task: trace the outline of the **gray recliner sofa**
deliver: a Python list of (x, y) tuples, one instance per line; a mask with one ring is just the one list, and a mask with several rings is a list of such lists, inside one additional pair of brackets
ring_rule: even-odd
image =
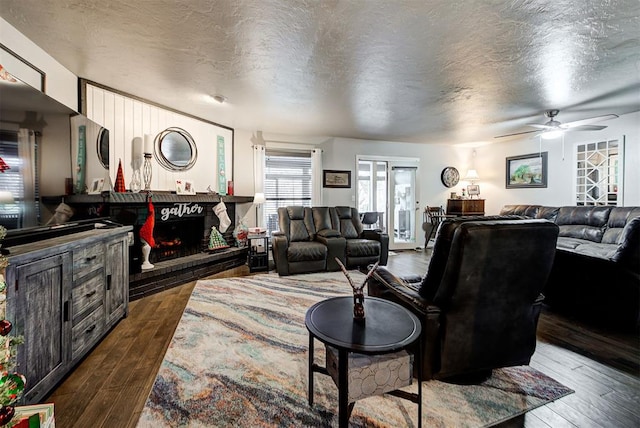
[(278, 208), (279, 231), (272, 234), (272, 242), (273, 256), (278, 274), (285, 275), (323, 271), (336, 271), (341, 269), (335, 259), (337, 258), (348, 268), (359, 268), (377, 262), (381, 265), (386, 265), (388, 257), (388, 235), (379, 230), (364, 230), (357, 209), (350, 207), (314, 207), (290, 206)]

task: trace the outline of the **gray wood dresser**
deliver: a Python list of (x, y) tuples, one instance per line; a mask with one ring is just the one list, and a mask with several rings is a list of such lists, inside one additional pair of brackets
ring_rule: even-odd
[(43, 399), (50, 391), (101, 338), (121, 319), (127, 316), (129, 298), (128, 287), (129, 239), (128, 234), (133, 228), (127, 226), (104, 229), (95, 229), (12, 247), (6, 272), (7, 292), (6, 318), (14, 323), (12, 334), (24, 336), (24, 344), (18, 347), (17, 371), (25, 375), (27, 382), (22, 403), (35, 403)]

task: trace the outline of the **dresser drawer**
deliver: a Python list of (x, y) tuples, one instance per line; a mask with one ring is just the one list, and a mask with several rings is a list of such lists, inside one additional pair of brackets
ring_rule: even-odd
[(96, 343), (96, 342), (104, 332), (105, 312), (104, 305), (101, 305), (95, 310), (85, 317), (85, 318), (72, 328), (72, 359), (82, 355), (84, 350)]
[(72, 304), (73, 324), (76, 324), (86, 317), (91, 310), (102, 304), (105, 292), (104, 277), (104, 271), (100, 269), (87, 279), (78, 284), (74, 284), (72, 292)]
[(104, 265), (104, 258), (105, 248), (103, 242), (99, 242), (80, 249), (78, 249), (73, 251), (73, 278), (74, 282), (78, 279), (83, 277)]

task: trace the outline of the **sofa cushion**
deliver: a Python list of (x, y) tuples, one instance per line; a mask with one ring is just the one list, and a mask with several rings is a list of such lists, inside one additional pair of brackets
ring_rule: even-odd
[(569, 237), (588, 240), (594, 242), (601, 242), (609, 216), (612, 207), (606, 206), (578, 206), (576, 207), (568, 206), (559, 208), (555, 222), (560, 228), (559, 237)]
[(557, 248), (562, 249), (568, 250), (572, 250), (581, 245), (587, 243), (592, 243), (594, 242), (578, 238), (564, 237), (559, 237), (557, 241)]
[(321, 231), (325, 229), (332, 229), (332, 225), (330, 212), (329, 207), (312, 207), (311, 209), (314, 226), (316, 231)]
[(539, 205), (506, 205), (501, 209), (500, 215), (516, 215), (523, 216), (529, 218), (536, 218), (538, 211), (541, 206)]
[(305, 208), (301, 206), (290, 206), (286, 208), (287, 214), (289, 218), (289, 240), (292, 242), (307, 241), (311, 239), (304, 217), (305, 217)]
[(287, 260), (291, 263), (295, 262), (314, 261), (321, 261), (326, 259), (327, 255), (327, 247), (319, 242), (308, 241), (306, 242), (295, 242), (290, 244), (287, 250)]
[(332, 229), (323, 229), (317, 232), (318, 236), (326, 238), (330, 238), (341, 237), (341, 235), (339, 231)]
[(572, 251), (578, 254), (587, 256), (600, 258), (608, 260), (614, 255), (617, 249), (617, 245), (599, 243), (589, 242), (577, 245)]
[(380, 242), (372, 240), (364, 239), (350, 239), (346, 241), (346, 251), (347, 257), (376, 257), (380, 255), (380, 251), (381, 247)]
[(559, 208), (557, 207), (551, 207), (543, 206), (539, 208), (537, 213), (536, 218), (549, 220), (555, 222), (555, 220), (558, 214)]
[(352, 207), (339, 206), (335, 207), (335, 211), (339, 220), (339, 230), (342, 236), (347, 239), (353, 239), (358, 238), (359, 234), (354, 223), (352, 216)]
[(604, 243), (617, 244), (621, 243), (620, 239), (624, 228), (633, 218), (640, 217), (640, 207), (615, 207), (611, 210), (607, 224), (607, 228), (603, 235), (602, 242)]

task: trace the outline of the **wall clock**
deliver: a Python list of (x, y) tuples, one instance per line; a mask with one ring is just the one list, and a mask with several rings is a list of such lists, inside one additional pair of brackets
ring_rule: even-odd
[(454, 167), (447, 167), (442, 170), (441, 176), (441, 180), (444, 185), (449, 188), (455, 186), (459, 181), (460, 176), (458, 170)]

